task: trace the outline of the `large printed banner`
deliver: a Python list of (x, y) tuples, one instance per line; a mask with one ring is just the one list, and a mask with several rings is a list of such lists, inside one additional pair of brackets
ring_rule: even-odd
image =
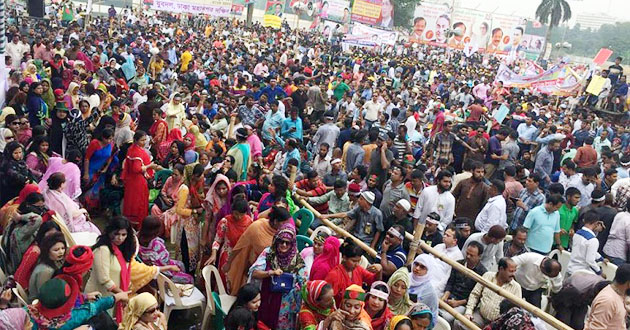
[(390, 28), (393, 26), (394, 8), (392, 0), (355, 0), (352, 9), (352, 21), (386, 28)]
[(213, 16), (226, 16), (230, 15), (232, 4), (232, 0), (153, 0), (153, 1), (151, 8), (155, 10), (167, 11), (180, 13), (201, 14)]
[(267, 27), (280, 28), (282, 23), (282, 18), (284, 6), (284, 0), (267, 0), (266, 6), (265, 13), (263, 17), (263, 26)]
[(581, 88), (581, 77), (573, 71), (569, 65), (565, 63), (560, 63), (539, 74), (529, 74), (521, 75), (513, 71), (506, 64), (501, 64), (495, 78), (495, 82), (502, 81), (505, 87), (527, 88), (531, 90), (546, 94), (565, 96), (576, 94)]
[(474, 49), (484, 52), (501, 53), (506, 54), (512, 51), (523, 51), (521, 45), (524, 33), (525, 21), (517, 17), (502, 15), (494, 15), (478, 11), (460, 8), (454, 10), (450, 8), (448, 4), (427, 3), (423, 2), (416, 7), (414, 13), (413, 26), (409, 36), (410, 42), (428, 44), (435, 46), (462, 49)]
[(383, 30), (375, 28), (359, 23), (354, 23), (351, 33), (345, 34), (343, 41), (346, 44), (351, 46), (372, 47), (384, 45), (394, 45), (398, 36), (398, 32)]
[(256, 1), (254, 0), (233, 0), (232, 3), (231, 10), (231, 14), (239, 16), (243, 14), (244, 9), (248, 4), (253, 3)]
[(346, 24), (351, 22), (350, 0), (324, 0), (321, 4), (319, 12), (319, 17), (323, 20), (330, 20)]

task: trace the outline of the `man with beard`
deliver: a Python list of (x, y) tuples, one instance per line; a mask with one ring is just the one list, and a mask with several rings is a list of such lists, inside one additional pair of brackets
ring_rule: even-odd
[(514, 257), (524, 253), (530, 252), (525, 245), (527, 238), (527, 229), (523, 227), (518, 227), (514, 232), (512, 241), (508, 242), (505, 242), (503, 250), (505, 257)]
[(455, 206), (455, 212), (457, 216), (475, 219), (483, 207), (486, 201), (489, 197), (489, 186), (484, 181), (484, 167), (482, 163), (478, 162), (474, 162), (472, 165), (472, 177), (460, 181), (452, 192), (453, 195), (456, 201)]
[(455, 208), (455, 199), (450, 191), (453, 174), (449, 170), (444, 170), (439, 172), (436, 178), (437, 184), (426, 188), (422, 191), (413, 215), (414, 221), (414, 228), (419, 219), (425, 220), (430, 212), (436, 212), (440, 217), (440, 231), (442, 231), (451, 223)]

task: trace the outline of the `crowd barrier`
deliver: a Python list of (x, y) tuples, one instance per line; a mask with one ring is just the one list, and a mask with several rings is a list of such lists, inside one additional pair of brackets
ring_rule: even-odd
[[(447, 257), (419, 239), (421, 234), (416, 239), (412, 233), (405, 233), (405, 238), (413, 242), (418, 242), (419, 248), (448, 264), (454, 269), (507, 299), (516, 305), (528, 311), (554, 328), (564, 330), (573, 330), (573, 329), (539, 308), (505, 290), (493, 283), (488, 281), (478, 274), (457, 262)], [(376, 256), (377, 252), (369, 246), (332, 222), (326, 219), (321, 219), (321, 214), (303, 199), (299, 197), (295, 197), (303, 206), (308, 209), (327, 226), (342, 236), (353, 241), (371, 256)], [(480, 329), (464, 316), (457, 312), (448, 305), (440, 301), (440, 308), (448, 312), (470, 329)], [(424, 229), (418, 225), (416, 231)]]

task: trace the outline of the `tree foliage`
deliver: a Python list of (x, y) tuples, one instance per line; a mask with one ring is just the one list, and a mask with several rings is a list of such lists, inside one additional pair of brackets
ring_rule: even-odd
[(567, 53), (579, 56), (590, 57), (594, 57), (601, 48), (607, 48), (613, 50), (613, 57), (622, 56), (626, 64), (630, 59), (630, 38), (626, 37), (630, 34), (630, 22), (623, 23), (607, 24), (603, 25), (597, 30), (585, 29), (580, 29), (579, 23), (570, 29), (566, 27), (552, 30), (551, 40), (552, 44), (565, 41), (571, 43), (572, 47)]
[(413, 17), (416, 6), (422, 1), (419, 0), (391, 0), (394, 5), (394, 26), (401, 27), (411, 28), (412, 24)]
[(536, 17), (541, 23), (545, 25), (549, 25), (553, 27), (557, 27), (562, 22), (566, 22), (571, 18), (572, 14), (571, 9), (569, 3), (565, 0), (542, 0), (536, 10)]

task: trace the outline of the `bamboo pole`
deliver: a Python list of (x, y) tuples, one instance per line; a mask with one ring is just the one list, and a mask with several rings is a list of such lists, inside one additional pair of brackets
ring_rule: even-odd
[(522, 308), (530, 312), (552, 326), (556, 329), (569, 330), (573, 330), (572, 328), (566, 325), (554, 317), (548, 314), (537, 307), (505, 290), (493, 283), (486, 280), (486, 279), (459, 263), (450, 259), (433, 248), (424, 242), (420, 242), (420, 247), (427, 252), (444, 262), (450, 265), (454, 269), (460, 272), (491, 290), (502, 296)]
[(438, 300), (439, 304), (439, 307), (444, 310), (450, 314), (463, 324), (465, 326), (469, 329), (474, 330), (481, 330), (476, 324), (469, 319), (464, 316), (456, 311), (456, 310), (445, 302), (441, 300)]
[[(450, 259), (424, 242), (420, 241), (419, 247), (444, 262), (448, 264), (454, 269), (460, 272), (491, 290), (502, 296), (510, 301), (541, 319), (556, 329), (567, 330), (573, 330), (573, 329), (539, 308), (520, 298), (514, 295), (493, 283), (488, 281), (478, 274), (459, 263)], [(378, 254), (376, 251), (343, 229), (326, 219), (320, 219), (323, 223), (343, 236), (351, 239), (359, 246), (369, 254), (374, 257)], [(321, 218), (321, 214), (308, 204), (305, 200), (298, 198), (301, 204), (312, 212), (317, 217)], [(413, 241), (414, 235), (406, 232), (404, 237)], [(450, 313), (454, 316), (457, 314)], [(455, 311), (452, 311), (458, 314), (461, 315)]]
[(230, 138), (233, 134), (236, 118), (236, 116), (232, 116), (231, 115), (228, 129), (228, 133), (227, 138)]
[[(421, 224), (419, 220), (418, 223), (415, 227), (413, 237), (412, 235), (411, 241), (415, 243), (419, 243), (421, 239), (424, 230), (425, 224)], [(407, 265), (410, 265), (416, 257), (417, 251), (419, 249), (419, 245), (415, 245), (414, 247), (410, 247), (410, 249), (409, 253), (407, 257)], [(407, 233), (405, 231), (405, 237)]]

